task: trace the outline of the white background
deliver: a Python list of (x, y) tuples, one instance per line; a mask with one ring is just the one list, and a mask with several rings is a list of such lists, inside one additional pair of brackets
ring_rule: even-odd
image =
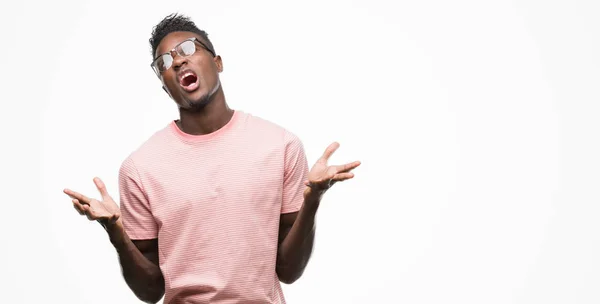
[(354, 180), (337, 185), (327, 195), (318, 216), (317, 248), (303, 278), (284, 289), (289, 304), (314, 303), (600, 303), (600, 281), (600, 105), (600, 5), (598, 1), (375, 1), (176, 1), (15, 1), (2, 5), (1, 67), (2, 203), (0, 218), (0, 290), (3, 303), (138, 303), (121, 277), (117, 256), (100, 226), (78, 215), (61, 189), (67, 187), (97, 196), (92, 177), (103, 177), (112, 195), (117, 196), (117, 173), (122, 160), (154, 132), (176, 117), (178, 112), (150, 68), (149, 38), (152, 27), (170, 12), (189, 14), (199, 27), (207, 31), (225, 65), (221, 77), (229, 105), (280, 124), (302, 137), (311, 165), (332, 140), (342, 143), (332, 162), (363, 161)]

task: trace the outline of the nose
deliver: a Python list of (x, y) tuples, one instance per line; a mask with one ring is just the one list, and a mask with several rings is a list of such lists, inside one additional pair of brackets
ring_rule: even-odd
[(173, 58), (173, 67), (175, 70), (179, 70), (184, 64), (187, 64), (187, 58), (178, 54), (178, 53), (174, 51), (170, 53)]

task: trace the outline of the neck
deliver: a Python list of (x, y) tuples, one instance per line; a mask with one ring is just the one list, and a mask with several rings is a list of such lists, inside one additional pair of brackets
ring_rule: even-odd
[(234, 111), (227, 106), (223, 91), (220, 87), (216, 93), (212, 96), (212, 100), (200, 111), (189, 111), (179, 108), (180, 116), (180, 120), (176, 122), (178, 127), (185, 133), (192, 135), (205, 135), (217, 131), (228, 123), (233, 115)]

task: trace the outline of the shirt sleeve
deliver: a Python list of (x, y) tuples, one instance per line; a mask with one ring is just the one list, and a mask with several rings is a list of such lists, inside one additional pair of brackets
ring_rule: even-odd
[(303, 195), (305, 188), (304, 182), (307, 180), (309, 170), (304, 148), (302, 143), (296, 135), (286, 131), (284, 138), (285, 144), (285, 149), (283, 197), (281, 213), (291, 213), (299, 211), (303, 203), (304, 199)]
[(125, 231), (131, 239), (137, 240), (146, 239), (154, 239), (158, 237), (158, 228), (151, 211), (149, 203), (144, 191), (138, 172), (132, 159), (128, 157), (121, 166), (119, 173), (120, 205), (121, 215)]

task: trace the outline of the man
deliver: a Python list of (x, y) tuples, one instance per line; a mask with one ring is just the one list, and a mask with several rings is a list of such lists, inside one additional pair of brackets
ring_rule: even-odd
[(164, 296), (164, 303), (286, 303), (279, 282), (291, 284), (301, 276), (311, 255), (315, 231), (315, 216), (323, 194), (336, 182), (352, 178), (351, 170), (360, 165), (359, 161), (337, 166), (327, 166), (327, 160), (338, 147), (337, 143), (331, 144), (309, 172), (302, 143), (295, 135), (268, 121), (228, 107), (219, 77), (224, 65), (206, 34), (184, 15), (169, 15), (154, 28), (150, 42), (154, 59), (151, 65), (167, 93), (179, 107), (180, 119), (173, 121), (153, 135), (123, 162), (119, 172), (120, 207), (113, 201), (100, 178), (93, 179), (103, 199), (97, 200), (68, 189), (64, 189), (79, 213), (101, 223), (118, 253), (125, 281), (139, 299), (148, 303), (156, 303)]

